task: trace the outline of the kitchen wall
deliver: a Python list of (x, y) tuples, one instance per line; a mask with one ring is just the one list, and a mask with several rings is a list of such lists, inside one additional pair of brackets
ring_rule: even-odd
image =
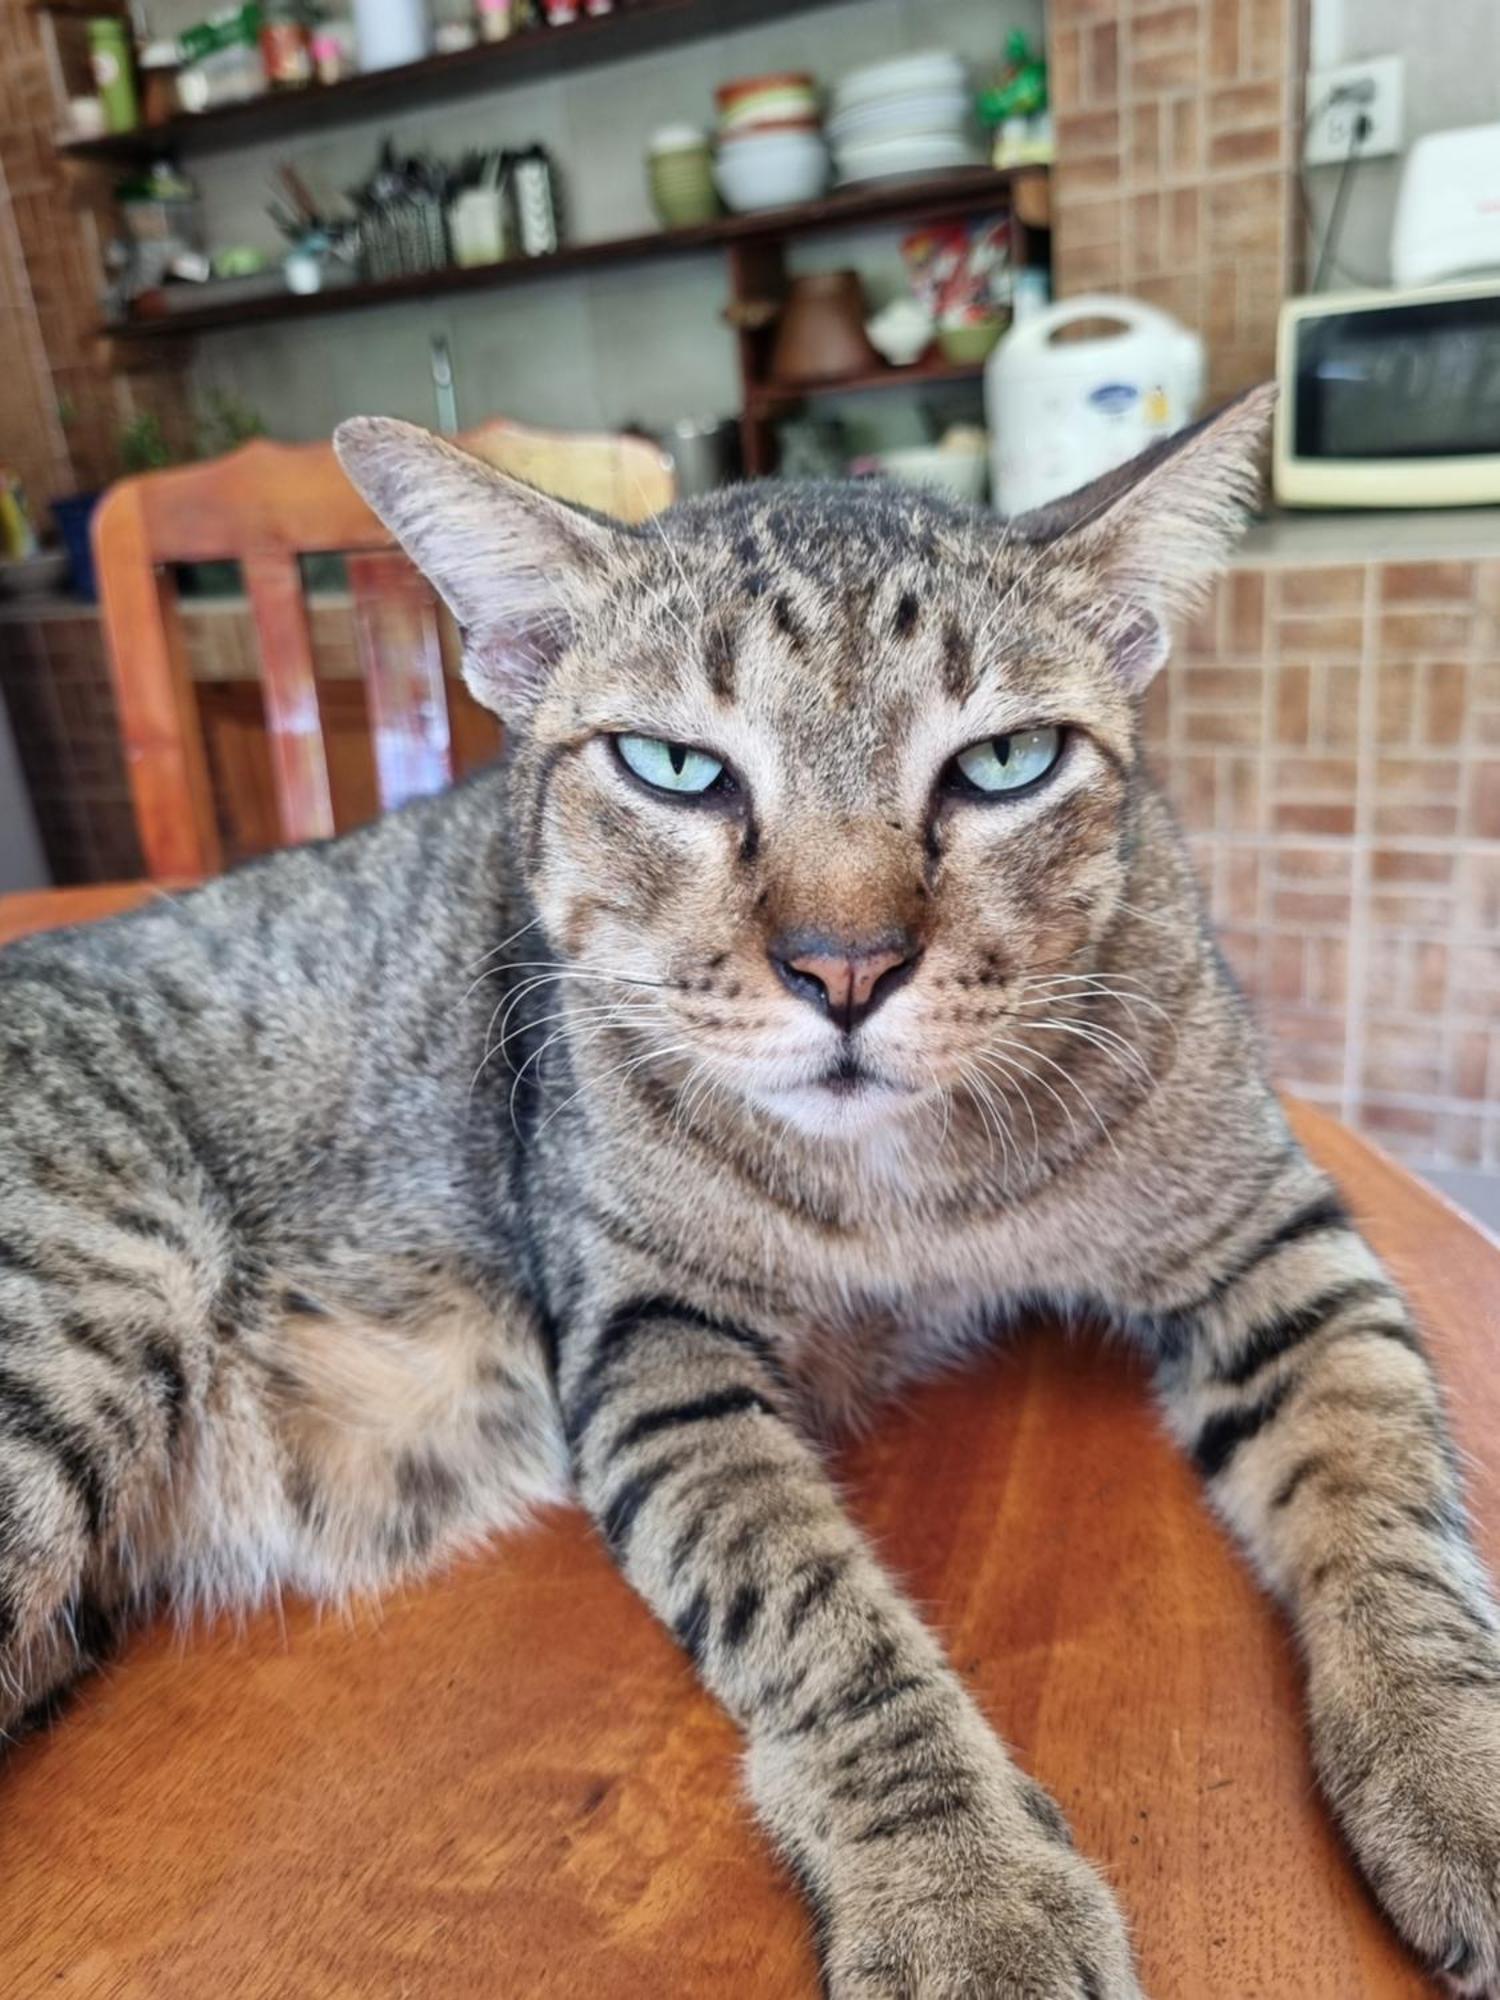
[(1050, 0), (1049, 27), (1059, 160), (1053, 177), (1054, 275), (1059, 295), (1120, 291), (1156, 304), (1207, 338), (1211, 402), (1265, 378), (1272, 372), (1276, 318), (1281, 299), (1296, 285), (1300, 245), (1294, 223), (1294, 140), (1299, 118), (1305, 0)]
[[(433, 421), (428, 346), (435, 332), (447, 335), (453, 354), (462, 422), (500, 411), (572, 427), (663, 424), (680, 415), (727, 412), (739, 403), (733, 341), (720, 316), (726, 294), (722, 255), (712, 254), (586, 276), (556, 277), (502, 291), (202, 340), (193, 375), (199, 389), (222, 384), (252, 403), (278, 437), (323, 437), (344, 415), (370, 410)], [(195, 162), (214, 242), (276, 243), (263, 208), (275, 159), (291, 157), (319, 196), (329, 198), (365, 175), (386, 132), (404, 149), (431, 147), (449, 155), (473, 146), (546, 144), (563, 171), (573, 240), (613, 237), (654, 228), (642, 161), (649, 135), (665, 122), (711, 123), (714, 85), (727, 77), (775, 68), (808, 68), (826, 81), (859, 64), (916, 47), (951, 46), (983, 74), (994, 67), (1012, 25), (1042, 35), (1042, 0), (857, 0), (778, 23), (404, 117), (338, 128), (323, 137)], [(892, 232), (879, 239), (836, 238), (798, 251), (804, 262), (854, 262), (868, 271), (875, 299), (902, 282)], [(153, 6), (153, 27), (167, 18)]]
[[(1443, 0), (1441, 5), (1413, 5), (1411, 0), (1311, 0), (1311, 68), (1382, 55), (1399, 54), (1405, 65), (1405, 143), (1427, 132), (1500, 121), (1500, 7), (1495, 0)], [(1352, 175), (1338, 253), (1339, 269), (1326, 275), (1324, 289), (1346, 289), (1389, 282), (1389, 241), (1402, 162), (1402, 155), (1362, 162)], [(1321, 237), (1337, 183), (1338, 167), (1309, 169), (1307, 181), (1316, 237)]]
[[(1491, 516), (1298, 520), (1254, 532), (1149, 694), (1146, 743), (1184, 825), (1230, 965), (1256, 1005), (1277, 1079), (1429, 1172), (1500, 1176), (1500, 524)], [(1478, 1183), (1456, 1190), (1477, 1203)]]

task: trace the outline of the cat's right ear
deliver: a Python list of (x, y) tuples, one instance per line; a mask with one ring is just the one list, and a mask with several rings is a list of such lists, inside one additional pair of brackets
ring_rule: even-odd
[(599, 517), (540, 493), (418, 426), (395, 419), (362, 417), (343, 422), (334, 433), (333, 446), (349, 479), (445, 601), (464, 635), (464, 677), (477, 700), (512, 723), (537, 700), (552, 666), (571, 643), (578, 615), (604, 586), (621, 532)]
[(1195, 607), (1222, 566), (1259, 492), (1277, 391), (1269, 383), (1248, 391), (1211, 416), (1166, 439), (1077, 492), (1009, 521), (1011, 535), (1042, 550), (1055, 575), (1065, 576), (1074, 612), (1104, 639), (1127, 686), (1139, 692), (1166, 658), (1170, 621)]

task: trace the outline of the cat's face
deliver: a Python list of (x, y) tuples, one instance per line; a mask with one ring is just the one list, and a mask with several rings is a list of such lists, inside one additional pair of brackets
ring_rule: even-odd
[(1109, 922), (1120, 889), (1133, 757), (1132, 701), (1102, 639), (1069, 610), (1068, 585), (984, 519), (865, 487), (755, 491), (681, 509), (634, 543), (603, 601), (580, 624), (531, 717), (515, 780), (529, 839), (525, 862), (546, 933), (571, 964), (642, 984), (598, 993), (629, 1007), (642, 1029), (729, 1088), (805, 1127), (847, 1129), (966, 1079), (1004, 1076), (1007, 1048)]
[[(1121, 898), (1132, 825), (1136, 701), (1162, 653), (1160, 617), (1206, 559), (1190, 544), (1225, 534), (1264, 411), (1236, 422), (1229, 447), (1212, 430), (1134, 487), (1117, 480), (1074, 521), (1020, 527), (887, 488), (757, 486), (680, 507), (641, 529), (623, 532), (528, 496), (519, 539), (485, 552), (497, 571), (512, 562), (508, 592), (475, 577), (473, 539), (496, 475), (475, 479), (428, 440), (415, 467), (406, 433), (371, 425), (344, 453), (365, 491), (448, 596), (470, 637), (470, 684), (519, 727), (511, 778), (517, 848), (551, 953), (564, 964), (580, 1033), (626, 1028), (643, 1061), (729, 1090), (807, 1131), (840, 1134), (892, 1119), (946, 1092), (993, 1090), (1027, 1061), (1037, 1026), (1076, 995)], [(438, 530), (445, 498), (452, 513), (447, 557)]]

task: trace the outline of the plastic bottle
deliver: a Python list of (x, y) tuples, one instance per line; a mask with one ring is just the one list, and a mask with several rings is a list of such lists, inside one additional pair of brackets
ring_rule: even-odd
[(91, 20), (88, 25), (91, 66), (104, 114), (107, 131), (115, 133), (130, 131), (139, 124), (139, 111), (133, 69), (132, 51), (124, 20), (102, 18)]

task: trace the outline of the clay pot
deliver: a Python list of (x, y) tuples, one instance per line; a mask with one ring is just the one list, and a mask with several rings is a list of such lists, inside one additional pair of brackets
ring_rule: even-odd
[(772, 380), (789, 385), (835, 380), (877, 371), (882, 363), (863, 331), (867, 310), (858, 273), (850, 269), (799, 276), (792, 281), (774, 339), (769, 361)]

